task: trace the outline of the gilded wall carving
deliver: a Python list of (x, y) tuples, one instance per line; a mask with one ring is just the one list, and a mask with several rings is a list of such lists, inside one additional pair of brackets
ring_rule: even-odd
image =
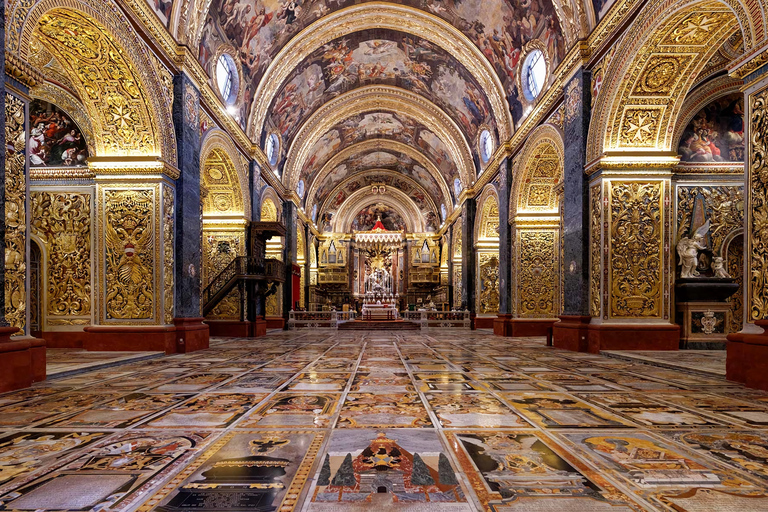
[(462, 304), (462, 271), (461, 267), (457, 265), (458, 266), (454, 266), (453, 273), (453, 287), (454, 307), (459, 308)]
[(164, 320), (167, 325), (173, 323), (174, 313), (174, 254), (175, 212), (175, 201), (174, 190), (168, 186), (163, 186), (163, 270), (164, 292)]
[(90, 193), (64, 192), (48, 192), (36, 191), (31, 193), (32, 222), (31, 231), (44, 242), (47, 256), (45, 283), (47, 302), (44, 307), (48, 325), (69, 325), (88, 322), (76, 321), (90, 315), (92, 308), (91, 269), (91, 249), (92, 239), (91, 232), (92, 198)]
[(25, 149), (26, 142), (25, 131), (25, 104), (13, 95), (5, 94), (5, 115), (6, 119), (5, 130), (6, 143), (5, 154), (5, 220), (6, 224), (5, 243), (5, 316), (9, 325), (20, 329), (19, 335), (25, 334), (27, 303), (26, 278), (27, 262), (26, 239), (26, 181), (25, 168), (26, 164)]
[(219, 148), (212, 150), (205, 159), (202, 171), (202, 182), (205, 186), (206, 192), (203, 202), (203, 210), (205, 215), (220, 216), (234, 214), (243, 214), (244, 210), (243, 198), (240, 188), (240, 183), (237, 171), (229, 156)]
[(677, 235), (676, 240), (689, 235), (708, 220), (710, 224), (710, 229), (708, 233), (708, 246), (717, 256), (723, 256), (724, 242), (736, 231), (742, 230), (744, 225), (744, 195), (742, 186), (680, 186), (677, 190)]
[[(229, 263), (239, 256), (245, 255), (245, 239), (244, 234), (230, 231), (213, 231), (205, 230), (203, 234), (205, 245), (203, 255), (203, 287), (207, 286)], [(233, 289), (213, 310), (207, 317), (214, 319), (240, 320), (241, 297), (238, 289)]]
[(498, 313), (500, 300), (498, 275), (499, 271), (499, 263), (498, 254), (488, 253), (482, 253), (478, 255), (479, 269), (479, 284), (478, 307), (477, 309), (479, 314), (494, 314)]
[(453, 259), (454, 263), (461, 264), (462, 256), (462, 248), (463, 226), (463, 216), (460, 216), (456, 221), (453, 226)]
[(103, 154), (159, 154), (158, 139), (148, 105), (151, 103), (137, 79), (138, 74), (112, 35), (102, 27), (83, 15), (70, 11), (56, 10), (46, 14), (41, 18), (37, 28), (38, 37), (47, 49), (67, 71), (70, 76), (78, 78), (78, 91), (93, 107), (90, 112), (98, 126), (97, 146)]
[[(558, 149), (547, 139), (536, 146), (527, 158), (521, 180), (518, 187), (519, 193), (516, 203), (512, 202), (511, 207), (517, 206), (517, 211), (532, 211), (553, 210), (557, 209), (557, 195), (554, 188), (560, 181), (563, 171), (563, 167)], [(510, 214), (515, 215), (514, 210)]]
[(768, 318), (768, 105), (768, 88), (749, 96), (750, 143), (749, 148), (749, 179), (750, 189), (749, 202), (751, 209), (751, 216), (749, 230), (749, 244), (751, 259), (751, 272), (748, 295), (750, 299), (748, 319), (752, 321)]
[(610, 275), (611, 279), (610, 308), (611, 316), (615, 318), (658, 318), (662, 316), (663, 243), (663, 182), (612, 182), (611, 186), (610, 201)]
[(727, 248), (727, 255), (726, 262), (728, 274), (741, 286), (729, 299), (731, 307), (731, 315), (729, 331), (733, 333), (741, 331), (744, 324), (744, 310), (743, 306), (744, 290), (744, 251), (743, 236), (739, 235), (730, 242)]
[(557, 284), (559, 273), (558, 259), (556, 254), (557, 236), (556, 231), (520, 230), (518, 242), (520, 259), (518, 266), (519, 271), (518, 280), (518, 312), (521, 317), (554, 317), (557, 313)]
[(103, 196), (103, 228), (105, 240), (105, 311), (107, 320), (153, 320), (156, 258), (155, 249), (156, 240), (155, 225), (156, 221), (155, 188), (132, 190), (105, 190)]
[(601, 262), (602, 248), (602, 199), (600, 191), (600, 184), (590, 188), (590, 312), (591, 316), (600, 318), (601, 314), (601, 291), (602, 268)]

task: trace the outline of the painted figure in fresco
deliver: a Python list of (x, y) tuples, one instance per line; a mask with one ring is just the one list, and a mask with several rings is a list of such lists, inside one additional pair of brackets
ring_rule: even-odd
[(742, 162), (744, 158), (743, 103), (743, 96), (739, 94), (732, 94), (715, 100), (698, 112), (688, 125), (683, 133), (678, 149), (682, 161), (707, 163), (714, 162)]
[(680, 278), (692, 278), (699, 277), (701, 273), (697, 270), (698, 262), (698, 255), (700, 250), (706, 249), (706, 246), (702, 244), (704, 237), (709, 230), (710, 224), (708, 220), (705, 224), (696, 231), (692, 239), (688, 237), (681, 238), (677, 245), (677, 251), (680, 259), (681, 273)]

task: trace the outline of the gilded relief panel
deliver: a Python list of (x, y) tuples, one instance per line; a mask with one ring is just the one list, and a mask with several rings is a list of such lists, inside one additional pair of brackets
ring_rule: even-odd
[(174, 316), (174, 262), (175, 206), (175, 198), (174, 189), (166, 185), (163, 188), (163, 269), (164, 297), (164, 318), (165, 324), (172, 324)]
[(478, 306), (477, 310), (479, 314), (494, 314), (498, 313), (500, 300), (498, 275), (499, 271), (499, 261), (497, 253), (482, 253), (478, 254), (479, 274)]
[(26, 164), (25, 145), (25, 105), (21, 100), (7, 93), (5, 99), (5, 135), (6, 139), (5, 158), (5, 221), (6, 225), (5, 242), (5, 317), (9, 325), (20, 329), (19, 335), (25, 335), (27, 306), (26, 276), (27, 266), (26, 233), (26, 179), (25, 170)]
[[(205, 287), (237, 257), (245, 255), (245, 237), (243, 232), (204, 230), (203, 236), (205, 245), (203, 253), (203, 287)], [(213, 310), (207, 317), (222, 320), (240, 320), (241, 297), (238, 289), (233, 289)]]
[(744, 323), (744, 310), (743, 306), (744, 288), (744, 252), (743, 235), (739, 235), (730, 242), (727, 249), (727, 255), (726, 262), (728, 274), (740, 285), (739, 289), (729, 298), (731, 310), (730, 326), (728, 332), (734, 333), (742, 330)]
[(727, 186), (678, 186), (677, 191), (677, 235), (675, 241), (679, 240), (683, 237), (690, 236), (708, 221), (711, 225), (705, 239), (706, 246), (717, 256), (724, 256), (724, 242), (732, 237), (734, 232), (742, 230), (744, 225), (744, 191), (743, 186)]
[(31, 232), (44, 242), (47, 257), (45, 278), (44, 282), (46, 298), (43, 308), (44, 316), (43, 326), (72, 325), (89, 325), (92, 308), (91, 269), (91, 258), (92, 236), (91, 232), (92, 212), (92, 196), (90, 192), (33, 191), (31, 195)]
[(600, 191), (600, 184), (590, 188), (590, 312), (591, 316), (599, 318), (601, 315), (601, 289), (602, 267), (601, 263), (602, 221), (602, 199)]
[(749, 175), (750, 194), (748, 203), (751, 207), (749, 229), (749, 252), (751, 256), (751, 274), (748, 295), (750, 302), (748, 320), (753, 322), (757, 320), (768, 318), (768, 162), (766, 158), (768, 151), (768, 87), (749, 96), (750, 143), (749, 148)]
[(559, 259), (556, 251), (559, 244), (557, 231), (551, 230), (522, 230), (518, 231), (518, 239), (517, 244), (519, 248), (518, 256), (519, 260), (518, 266), (519, 272), (517, 281), (518, 313), (520, 317), (537, 318), (550, 318), (555, 316), (559, 313), (558, 303)]
[(105, 286), (104, 295), (104, 319), (109, 322), (132, 323), (131, 321), (152, 321), (156, 319), (156, 268), (160, 256), (157, 240), (158, 236), (156, 226), (159, 215), (159, 204), (157, 198), (159, 185), (151, 188), (135, 189), (102, 189), (100, 196), (103, 209), (100, 219), (100, 229), (103, 233), (104, 253), (103, 282)]
[(664, 258), (663, 247), (664, 238), (663, 215), (663, 182), (633, 182), (610, 182), (609, 214), (610, 218), (610, 315), (614, 318), (661, 318), (663, 314), (663, 299), (662, 295)]

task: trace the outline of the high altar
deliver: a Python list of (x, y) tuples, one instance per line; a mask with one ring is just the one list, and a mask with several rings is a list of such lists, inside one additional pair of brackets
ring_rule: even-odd
[(399, 298), (396, 282), (392, 274), (392, 252), (401, 246), (403, 238), (403, 231), (388, 231), (379, 217), (372, 230), (355, 232), (355, 241), (359, 247), (365, 250), (365, 270), (362, 315), (362, 320), (399, 320), (398, 306)]

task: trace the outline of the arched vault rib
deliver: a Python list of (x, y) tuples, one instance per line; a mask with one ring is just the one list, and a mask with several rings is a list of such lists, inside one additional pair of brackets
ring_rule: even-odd
[[(440, 213), (435, 200), (421, 185), (411, 178), (391, 170), (374, 168), (367, 172), (349, 176), (344, 179), (331, 190), (321, 205), (318, 209), (323, 212), (327, 211), (331, 209), (330, 205), (337, 193), (345, 188), (351, 182), (366, 174), (374, 174), (385, 177), (389, 176), (398, 178), (406, 182), (412, 187), (422, 193), (427, 200), (427, 210), (432, 210), (436, 214)], [(406, 193), (395, 185), (387, 186), (388, 190), (391, 187)]]
[(382, 2), (371, 2), (342, 9), (322, 18), (303, 30), (286, 44), (273, 60), (259, 84), (249, 116), (247, 132), (253, 140), (258, 140), (263, 131), (270, 105), (292, 71), (316, 49), (340, 37), (365, 30), (390, 30), (407, 33), (423, 38), (440, 47), (453, 56), (474, 76), (490, 103), (499, 131), (499, 140), (506, 141), (512, 136), (513, 122), (506, 100), (504, 89), (494, 69), (479, 49), (460, 31), (440, 18), (415, 8)]
[(358, 154), (371, 150), (392, 151), (401, 153), (412, 159), (420, 166), (427, 170), (436, 181), (443, 194), (443, 199), (449, 209), (452, 205), (450, 190), (442, 175), (433, 162), (411, 146), (398, 142), (385, 139), (371, 139), (353, 145), (338, 153), (326, 163), (308, 187), (307, 198), (307, 210), (311, 211), (314, 196), (318, 188), (335, 168)]
[(342, 95), (327, 103), (315, 112), (299, 130), (287, 155), (284, 179), (287, 189), (292, 190), (296, 186), (316, 141), (335, 125), (350, 117), (373, 110), (386, 110), (407, 116), (417, 121), (433, 132), (446, 146), (454, 163), (458, 166), (459, 175), (465, 188), (469, 187), (474, 179), (474, 164), (469, 146), (460, 129), (444, 111), (418, 94), (397, 87), (375, 85), (359, 88)]
[(406, 224), (407, 233), (421, 233), (425, 232), (424, 220), (419, 209), (407, 195), (397, 189), (390, 190), (387, 194), (380, 196), (372, 196), (364, 188), (352, 194), (341, 206), (332, 221), (333, 232), (346, 232), (357, 214), (365, 207), (372, 204), (383, 204), (391, 207), (400, 213)]

